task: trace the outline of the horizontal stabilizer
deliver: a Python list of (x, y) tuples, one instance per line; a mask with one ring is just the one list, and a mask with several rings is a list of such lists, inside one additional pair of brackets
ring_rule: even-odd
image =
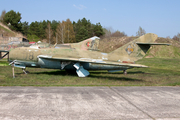
[(144, 43), (136, 42), (136, 44), (143, 45), (168, 45), (168, 46), (172, 44), (166, 43)]

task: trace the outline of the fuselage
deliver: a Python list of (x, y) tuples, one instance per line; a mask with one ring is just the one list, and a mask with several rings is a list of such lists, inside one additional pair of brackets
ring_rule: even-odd
[[(41, 68), (58, 69), (75, 69), (72, 64), (76, 63), (72, 61), (60, 60), (50, 59), (50, 58), (54, 57), (63, 58), (84, 59), (91, 59), (96, 60), (107, 61), (108, 59), (108, 54), (95, 51), (84, 51), (79, 49), (69, 48), (47, 48), (37, 49), (26, 47), (20, 47), (10, 51), (9, 58), (9, 62), (16, 60), (16, 67), (20, 67), (24, 68), (29, 67), (37, 67)], [(83, 69), (92, 70), (122, 70), (129, 69), (129, 67), (118, 66), (108, 65), (103, 65), (94, 63), (82, 62), (81, 65), (85, 68)], [(40, 56), (44, 55), (42, 56), (48, 56), (49, 58), (49, 59), (45, 59), (38, 57)], [(64, 66), (65, 64), (65, 67), (61, 67)]]

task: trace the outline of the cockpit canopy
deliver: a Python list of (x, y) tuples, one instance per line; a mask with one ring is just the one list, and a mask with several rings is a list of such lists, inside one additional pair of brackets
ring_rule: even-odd
[(45, 48), (52, 48), (54, 46), (48, 43), (36, 43), (32, 45), (31, 44), (30, 48), (38, 49)]

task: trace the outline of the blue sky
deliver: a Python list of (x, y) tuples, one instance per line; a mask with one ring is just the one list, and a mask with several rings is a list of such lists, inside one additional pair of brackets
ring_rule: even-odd
[(170, 36), (171, 38), (178, 33), (180, 33), (180, 0), (0, 0), (1, 7), (0, 8), (0, 13), (4, 10), (7, 12), (11, 10), (21, 13), (21, 18), (22, 16), (21, 22), (26, 21), (30, 23), (36, 21), (51, 20), (49, 21), (55, 20), (59, 21), (66, 20), (68, 17), (72, 21), (76, 21), (85, 17), (85, 18), (89, 20), (94, 24), (100, 22), (102, 26), (106, 28), (115, 30), (124, 31), (128, 36), (135, 35), (140, 25), (147, 33), (154, 33), (161, 37), (165, 37)]

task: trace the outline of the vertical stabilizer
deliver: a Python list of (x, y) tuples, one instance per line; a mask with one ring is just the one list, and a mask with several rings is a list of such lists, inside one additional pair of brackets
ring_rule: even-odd
[(71, 44), (71, 47), (74, 48), (80, 49), (83, 50), (90, 50), (97, 51), (99, 47), (99, 42), (100, 38), (96, 36), (92, 37), (83, 41), (82, 41), (78, 43)]
[(152, 33), (147, 33), (149, 34), (146, 34), (132, 41), (117, 49), (110, 53), (109, 54), (108, 56), (109, 60), (113, 61), (117, 61), (125, 63), (134, 63), (132, 62), (139, 60), (137, 59), (142, 59), (144, 57), (146, 53), (149, 49), (151, 45), (151, 43), (155, 43), (154, 42), (157, 38), (158, 36), (157, 35)]

